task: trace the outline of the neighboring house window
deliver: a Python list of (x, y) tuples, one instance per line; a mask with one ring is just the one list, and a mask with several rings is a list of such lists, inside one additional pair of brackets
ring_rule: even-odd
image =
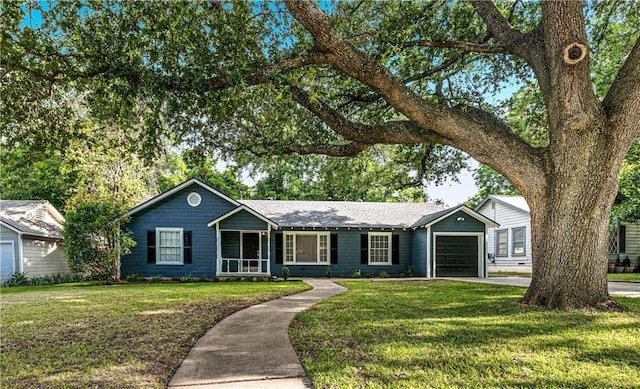
[(504, 257), (508, 256), (508, 230), (497, 230), (495, 239), (496, 249), (496, 256)]
[(369, 235), (369, 264), (391, 264), (391, 252), (392, 250), (391, 233), (381, 232), (370, 232)]
[(615, 254), (626, 253), (626, 225), (619, 225), (612, 231), (610, 231), (609, 238), (609, 251), (608, 249), (609, 254)]
[(157, 259), (156, 263), (159, 264), (182, 265), (184, 263), (183, 256), (183, 228), (156, 228), (156, 248), (157, 252), (156, 259)]
[(329, 263), (329, 233), (318, 233), (297, 232), (293, 233), (285, 233), (285, 263), (308, 264), (325, 264)]
[(526, 236), (526, 227), (512, 228), (512, 256), (525, 256), (526, 254), (525, 246)]

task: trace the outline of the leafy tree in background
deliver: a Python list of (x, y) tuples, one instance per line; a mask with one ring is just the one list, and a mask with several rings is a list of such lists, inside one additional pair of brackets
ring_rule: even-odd
[(130, 254), (130, 248), (135, 246), (131, 233), (120, 228), (122, 224), (126, 224), (127, 219), (118, 219), (127, 211), (122, 203), (113, 200), (95, 199), (84, 199), (77, 205), (72, 205), (67, 213), (63, 233), (65, 244), (65, 253), (69, 267), (74, 272), (103, 279), (119, 280), (120, 276), (120, 256)]
[[(380, 2), (372, 1), (321, 3), (321, 7), (308, 0), (292, 0), (283, 2), (166, 2), (162, 8), (151, 2), (97, 2), (7, 3), (3, 9), (3, 98), (2, 129), (8, 129), (7, 145), (28, 141), (35, 144), (55, 131), (75, 138), (74, 129), (64, 123), (70, 111), (54, 107), (77, 93), (85, 94), (92, 117), (134, 129), (140, 148), (150, 152), (170, 140), (197, 152), (263, 156), (285, 153), (351, 156), (380, 144), (404, 145), (439, 144), (459, 149), (504, 175), (529, 202), (532, 218), (533, 278), (523, 302), (564, 309), (581, 308), (608, 309), (616, 306), (608, 294), (605, 267), (608, 220), (623, 159), (640, 130), (640, 30), (640, 3), (607, 1), (584, 5), (577, 1), (519, 2)], [(544, 112), (545, 124), (539, 141), (520, 135), (508, 116), (507, 106), (485, 99), (512, 83), (530, 85), (543, 99), (533, 112)], [(35, 24), (29, 16), (37, 12), (43, 21)]]

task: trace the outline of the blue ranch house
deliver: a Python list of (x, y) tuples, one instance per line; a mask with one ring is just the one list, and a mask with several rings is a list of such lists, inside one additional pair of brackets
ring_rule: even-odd
[(495, 222), (463, 205), (447, 209), (428, 203), (389, 203), (320, 201), (234, 200), (197, 179), (191, 179), (158, 196), (140, 204), (129, 211), (130, 222), (127, 226), (137, 243), (130, 254), (121, 258), (121, 275), (179, 277), (189, 275), (196, 277), (231, 276), (261, 276), (280, 275), (283, 264), (289, 268), (291, 276), (324, 276), (329, 265), (334, 276), (347, 276), (358, 270), (361, 274), (376, 276), (383, 271), (391, 275), (405, 273), (410, 269), (414, 276), (430, 277), (445, 276), (487, 276), (486, 256), (486, 235), (488, 227), (498, 227)]

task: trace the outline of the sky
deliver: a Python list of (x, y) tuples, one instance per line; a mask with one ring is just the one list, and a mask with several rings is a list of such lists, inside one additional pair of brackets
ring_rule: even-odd
[[(478, 188), (476, 187), (472, 176), (472, 172), (468, 169), (464, 169), (457, 175), (459, 182), (452, 181), (450, 180), (441, 185), (437, 186), (433, 184), (428, 185), (426, 189), (430, 199), (433, 200), (442, 200), (447, 207), (451, 207), (463, 203), (478, 192)], [(470, 161), (471, 169), (475, 169), (479, 166), (478, 162), (472, 159)]]

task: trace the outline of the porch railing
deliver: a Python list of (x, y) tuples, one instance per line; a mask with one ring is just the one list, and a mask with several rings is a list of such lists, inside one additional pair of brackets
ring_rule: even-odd
[(256, 259), (227, 258), (222, 258), (221, 263), (220, 274), (268, 274), (268, 258)]

